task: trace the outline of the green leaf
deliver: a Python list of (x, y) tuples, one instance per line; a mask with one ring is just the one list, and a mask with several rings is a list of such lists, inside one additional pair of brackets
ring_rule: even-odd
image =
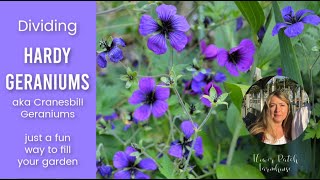
[(204, 95), (201, 97), (208, 99), (212, 104), (213, 100), (210, 96), (206, 95)]
[(127, 67), (127, 73), (129, 76), (132, 72), (133, 71), (129, 68), (131, 67)]
[(216, 171), (218, 180), (219, 179), (265, 179), (264, 175), (255, 167), (251, 165), (245, 164), (247, 165), (234, 165), (230, 166), (224, 165), (218, 165)]
[(107, 41), (108, 47), (111, 47), (111, 45), (113, 41), (113, 39), (111, 35), (110, 37), (108, 37)]
[(174, 173), (175, 168), (173, 163), (166, 154), (161, 158), (160, 166), (159, 169), (162, 174), (167, 178), (169, 179), (173, 179), (175, 178)]
[[(280, 57), (284, 76), (286, 76), (296, 81), (299, 85), (303, 86), (303, 84), (298, 63), (294, 49), (291, 42), (291, 39), (286, 36), (283, 31), (283, 29), (281, 29), (278, 34), (279, 41), (280, 45), (281, 59)], [(276, 23), (284, 22), (278, 3), (275, 1), (272, 2), (275, 16)]]
[(252, 29), (254, 34), (256, 35), (259, 30), (263, 25), (265, 21), (265, 16), (263, 10), (260, 5), (257, 1), (252, 2), (246, 1), (235, 1), (235, 3), (239, 9), (250, 25)]
[(249, 86), (245, 85), (234, 84), (232, 83), (225, 82), (224, 85), (225, 88), (230, 95), (230, 97), (232, 101), (236, 106), (239, 112), (241, 112), (242, 103), (243, 97), (248, 89), (249, 89)]
[(166, 77), (162, 77), (159, 79), (167, 85), (170, 84), (170, 80)]
[(210, 89), (210, 96), (212, 100), (216, 99), (217, 95), (217, 93), (214, 87), (212, 86)]
[(128, 81), (129, 79), (128, 80), (128, 75), (121, 75), (120, 78), (120, 80), (124, 81)]
[(228, 103), (226, 102), (217, 102), (216, 105), (220, 105), (223, 104), (227, 106), (228, 109)]
[(125, 86), (127, 89), (131, 87), (132, 83), (131, 81), (127, 81)]
[(225, 101), (225, 100), (229, 94), (228, 93), (224, 93), (220, 95), (217, 101), (217, 102), (221, 102)]
[(315, 137), (317, 132), (316, 131), (315, 129), (310, 128), (309, 127), (306, 131), (305, 135), (303, 139), (304, 140), (310, 139)]
[(236, 106), (232, 103), (229, 108), (227, 112), (226, 121), (228, 128), (233, 135), (238, 125), (238, 123), (241, 127), (239, 134), (239, 136), (245, 136), (250, 134), (246, 128), (245, 124), (242, 119), (241, 116), (240, 111), (237, 110)]

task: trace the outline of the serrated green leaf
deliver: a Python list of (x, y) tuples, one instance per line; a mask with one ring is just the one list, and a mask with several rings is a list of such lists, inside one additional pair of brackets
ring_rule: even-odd
[(225, 101), (225, 100), (229, 94), (230, 93), (224, 93), (222, 94), (218, 97), (218, 98), (217, 102), (221, 102)]
[(257, 1), (251, 2), (253, 1), (235, 1), (235, 3), (239, 9), (250, 25), (252, 29), (254, 34), (256, 34), (263, 25), (265, 21), (265, 16), (263, 10), (260, 5)]
[(175, 167), (173, 163), (167, 155), (165, 153), (161, 159), (160, 165), (159, 169), (162, 175), (163, 174), (166, 178), (170, 179), (174, 179), (175, 177), (174, 172), (175, 174)]
[(317, 132), (316, 131), (315, 129), (308, 128), (306, 131), (305, 135), (303, 139), (304, 140), (310, 139), (315, 137)]
[[(278, 34), (279, 41), (280, 45), (281, 63), (283, 71), (283, 75), (288, 77), (296, 81), (299, 85), (303, 87), (303, 83), (298, 63), (295, 52), (290, 39), (284, 33), (283, 29), (281, 29)], [(276, 23), (284, 22), (278, 3), (275, 1), (272, 2)]]
[(255, 179), (265, 179), (264, 175), (255, 167), (251, 165), (245, 164), (247, 165), (234, 165), (230, 166), (224, 165), (218, 165), (216, 171), (218, 180), (219, 179), (250, 179), (254, 178)]
[(210, 93), (209, 91), (211, 99), (213, 100), (217, 98), (217, 94), (216, 89), (212, 86), (210, 89)]

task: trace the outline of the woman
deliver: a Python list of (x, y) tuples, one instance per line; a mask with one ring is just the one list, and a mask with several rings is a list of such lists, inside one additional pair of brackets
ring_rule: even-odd
[(291, 132), (293, 116), (291, 108), (289, 99), (285, 93), (280, 91), (273, 91), (268, 97), (265, 103), (262, 111), (260, 116), (257, 121), (250, 126), (250, 133), (259, 137), (261, 141), (267, 144), (278, 145), (285, 144), (292, 140)]

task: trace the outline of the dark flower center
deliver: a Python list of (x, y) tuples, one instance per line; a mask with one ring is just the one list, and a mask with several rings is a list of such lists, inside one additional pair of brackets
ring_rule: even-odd
[(228, 61), (231, 62), (236, 65), (240, 60), (241, 56), (242, 55), (238, 52), (240, 51), (236, 51), (230, 54), (228, 54)]
[(100, 46), (101, 48), (105, 48), (108, 53), (112, 48), (114, 45), (113, 41), (109, 47), (107, 41), (102, 40), (101, 42), (100, 40)]
[(170, 32), (172, 32), (174, 30), (171, 18), (169, 20), (165, 21), (161, 21), (162, 25), (161, 27), (159, 24), (158, 29), (159, 32), (160, 30), (160, 33), (168, 36)]
[(288, 19), (289, 19), (289, 22), (286, 23), (293, 24), (294, 24), (298, 22), (298, 21), (295, 16), (290, 16), (292, 15), (288, 14), (284, 16)]
[(145, 102), (146, 104), (150, 105), (154, 103), (156, 101), (155, 94), (154, 92), (149, 92), (151, 93), (147, 94)]

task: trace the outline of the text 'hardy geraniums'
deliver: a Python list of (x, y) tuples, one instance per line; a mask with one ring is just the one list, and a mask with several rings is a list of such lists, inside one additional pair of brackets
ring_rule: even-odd
[(175, 6), (163, 4), (155, 8), (161, 23), (156, 22), (151, 16), (146, 14), (141, 17), (140, 22), (139, 31), (142, 36), (146, 36), (150, 34), (156, 34), (149, 37), (147, 45), (149, 49), (153, 51), (154, 53), (159, 55), (166, 53), (167, 47), (166, 38), (169, 39), (171, 46), (179, 52), (184, 49), (188, 41), (187, 35), (185, 34), (190, 28), (189, 24), (184, 16), (178, 15), (176, 13), (177, 10)]

